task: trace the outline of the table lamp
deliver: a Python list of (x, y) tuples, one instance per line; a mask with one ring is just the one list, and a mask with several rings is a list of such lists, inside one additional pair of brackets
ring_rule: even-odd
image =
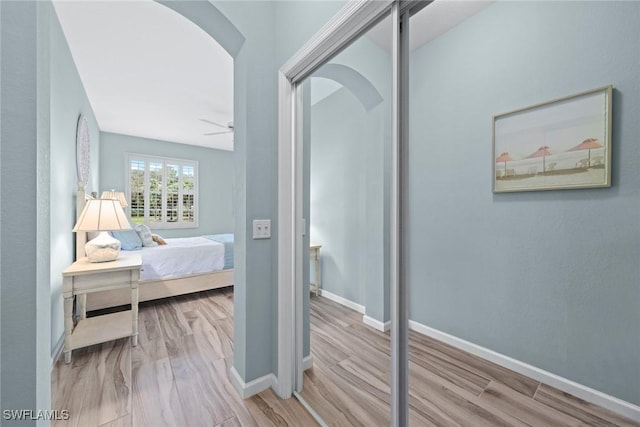
[(129, 222), (123, 210), (119, 200), (111, 200), (96, 199), (88, 200), (73, 230), (75, 232), (99, 231), (101, 233), (97, 237), (87, 242), (85, 246), (85, 252), (89, 262), (104, 262), (116, 260), (119, 254), (121, 245), (119, 241), (108, 234), (107, 231), (114, 231), (131, 229)]
[(118, 200), (123, 208), (128, 206), (128, 204), (126, 200), (125, 195), (123, 192), (119, 192), (114, 190), (109, 190), (111, 191), (104, 191), (101, 195), (100, 199), (113, 200)]

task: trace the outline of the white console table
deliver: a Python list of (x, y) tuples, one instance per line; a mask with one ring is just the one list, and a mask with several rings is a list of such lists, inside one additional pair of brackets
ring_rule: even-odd
[[(75, 262), (63, 272), (63, 286), (65, 329), (64, 353), (65, 363), (70, 363), (72, 350), (124, 337), (131, 336), (133, 346), (137, 346), (138, 330), (138, 284), (142, 262), (140, 255), (121, 253), (118, 259), (110, 262), (98, 263), (88, 262), (86, 258), (82, 258)], [(86, 313), (86, 293), (105, 291), (119, 288), (131, 288), (131, 309), (125, 311), (87, 318)], [(79, 319), (74, 328), (73, 315), (73, 301), (76, 296)]]

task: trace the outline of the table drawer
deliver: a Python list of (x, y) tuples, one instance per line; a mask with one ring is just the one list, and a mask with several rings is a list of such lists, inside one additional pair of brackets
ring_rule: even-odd
[(98, 288), (103, 288), (99, 290), (106, 288), (113, 288), (121, 286), (124, 287), (131, 287), (131, 281), (132, 271), (130, 270), (125, 271), (109, 272), (75, 276), (73, 283), (74, 292), (82, 291), (86, 291)]

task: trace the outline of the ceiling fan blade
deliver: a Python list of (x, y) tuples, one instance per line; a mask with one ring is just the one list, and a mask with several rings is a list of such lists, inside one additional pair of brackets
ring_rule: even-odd
[(209, 133), (205, 133), (202, 135), (208, 136), (222, 134), (232, 133), (234, 131), (230, 130), (226, 130), (228, 131), (214, 132)]
[(224, 128), (228, 129), (229, 127), (230, 126), (226, 125), (213, 121), (206, 119), (200, 118), (199, 120), (203, 121), (204, 122), (218, 126)]

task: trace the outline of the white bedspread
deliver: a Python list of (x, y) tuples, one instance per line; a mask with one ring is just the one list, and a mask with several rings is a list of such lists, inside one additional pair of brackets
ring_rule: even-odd
[(167, 245), (152, 247), (145, 247), (141, 250), (136, 252), (141, 254), (143, 263), (140, 277), (140, 281), (147, 281), (179, 277), (210, 272), (224, 269), (224, 254), (225, 250), (223, 244), (203, 237), (191, 237), (189, 238), (180, 238), (166, 239)]

